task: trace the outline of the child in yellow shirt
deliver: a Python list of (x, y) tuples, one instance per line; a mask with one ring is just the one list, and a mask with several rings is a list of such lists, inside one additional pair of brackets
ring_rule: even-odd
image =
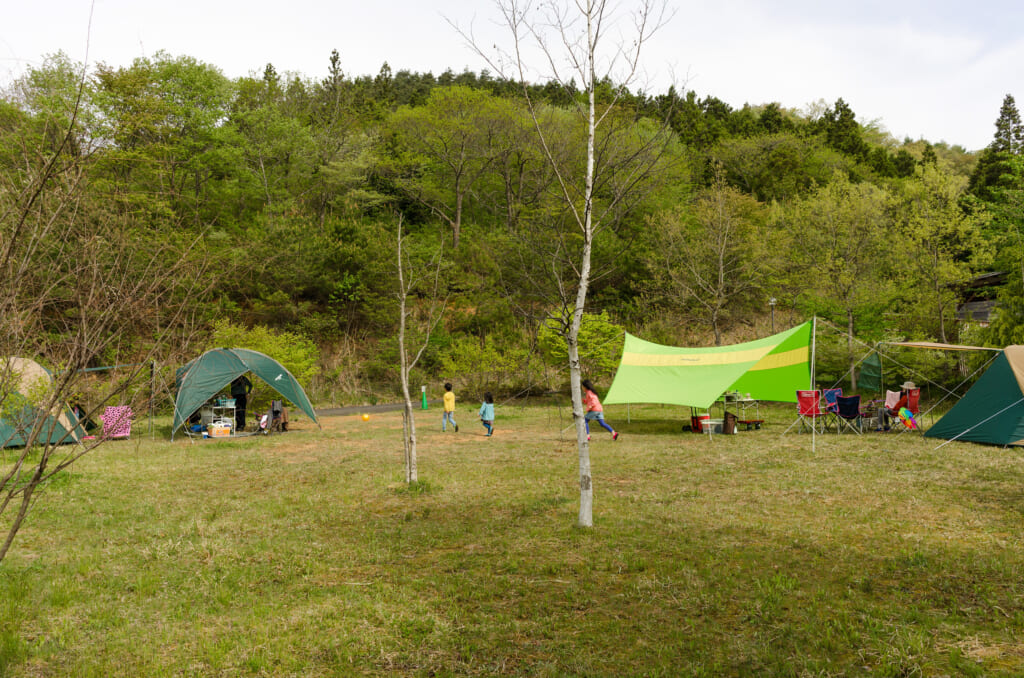
[(455, 397), (451, 383), (444, 383), (445, 392), (443, 398), (443, 407), (442, 432), (446, 431), (447, 423), (450, 422), (454, 427), (455, 432), (459, 432), (459, 428), (454, 418), (455, 402)]

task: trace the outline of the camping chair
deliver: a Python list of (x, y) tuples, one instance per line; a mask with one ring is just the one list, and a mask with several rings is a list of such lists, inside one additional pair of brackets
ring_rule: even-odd
[(818, 422), (824, 415), (820, 408), (820, 391), (816, 390), (806, 390), (808, 391), (796, 390), (797, 400), (797, 407), (798, 421), (801, 430), (808, 426), (812, 431), (821, 431)]
[(851, 396), (838, 396), (837, 400), (836, 419), (838, 427), (837, 432), (841, 433), (844, 429), (848, 429), (858, 434), (862, 434), (862, 424), (860, 408), (861, 395), (855, 395)]
[(101, 417), (103, 422), (103, 438), (108, 439), (112, 439), (121, 438), (126, 439), (130, 437), (133, 413), (131, 407), (127, 406), (109, 406), (105, 408), (104, 415)]
[(920, 387), (907, 390), (907, 408), (913, 415), (919, 426), (921, 425), (920, 412), (920, 398), (921, 389)]
[(909, 421), (899, 414), (893, 418), (901, 423), (905, 430), (921, 430), (920, 411), (920, 388), (907, 389), (907, 399), (905, 409), (909, 411), (911, 416)]
[(823, 409), (822, 430), (826, 430), (834, 422), (838, 434), (840, 427), (837, 414), (837, 398), (842, 395), (842, 388), (835, 388), (833, 389), (824, 389), (822, 392)]

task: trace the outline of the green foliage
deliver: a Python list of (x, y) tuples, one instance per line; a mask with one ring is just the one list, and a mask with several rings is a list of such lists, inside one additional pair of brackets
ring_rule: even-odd
[(992, 199), (985, 203), (967, 203), (964, 209), (976, 212), (983, 212), (992, 218), (983, 225), (985, 239), (994, 252), (993, 270), (1013, 271), (1020, 270), (1024, 264), (1024, 156), (1018, 155), (1007, 159), (1003, 166), (999, 186), (991, 187), (988, 192)]
[(290, 332), (275, 332), (264, 326), (257, 326), (247, 328), (234, 324), (227, 320), (220, 320), (214, 323), (213, 332), (206, 349), (222, 347), (229, 348), (245, 348), (260, 352), (276, 360), (286, 368), (305, 389), (319, 372), (319, 350), (312, 341), (301, 335)]
[(473, 337), (462, 337), (451, 344), (445, 352), (441, 362), (441, 372), (444, 377), (478, 397), (486, 391), (501, 393), (515, 393), (535, 386), (531, 381), (531, 375), (536, 378), (535, 369), (531, 362), (531, 354), (522, 346), (499, 346), (494, 337), (488, 336), (481, 341)]
[[(575, 113), (583, 95), (577, 84), (534, 83), (529, 86), (557, 173), (546, 159), (517, 83), (470, 72), (419, 73), (382, 66), (376, 76), (347, 77), (342, 54), (334, 51), (317, 78), (280, 73), (270, 63), (257, 75), (229, 80), (216, 65), (161, 52), (123, 66), (84, 67), (57, 53), (13, 83), (0, 102), (0, 202), (29, 188), (32, 176), (22, 169), (57, 149), (77, 107), (75, 127), (63, 153), (95, 163), (88, 182), (82, 184), (90, 224), (133, 223), (113, 240), (160, 247), (202, 239), (186, 257), (200, 269), (201, 288), (215, 290), (217, 297), (175, 295), (162, 309), (186, 302), (204, 331), (225, 316), (238, 327), (259, 326), (306, 337), (330, 353), (344, 343), (357, 347), (346, 359), (386, 392), (395, 375), (388, 338), (394, 327), (393, 265), (388, 235), (394, 209), (404, 213), (413, 248), (426, 249), (443, 234), (463, 236), (444, 275), (447, 332), (444, 344), (432, 342), (419, 368), (429, 380), (448, 367), (474, 367), (464, 346), (475, 345), (497, 365), (524, 363), (536, 310), (571, 304), (582, 236), (565, 196), (580, 212), (586, 129)], [(938, 209), (912, 211), (923, 201), (919, 165), (961, 178), (974, 172), (976, 158), (959, 147), (908, 139), (899, 145), (873, 123), (862, 124), (844, 99), (799, 112), (772, 103), (734, 108), (712, 94), (674, 90), (650, 96), (602, 80), (596, 89), (602, 120), (595, 143), (599, 162), (592, 200), (599, 236), (594, 240), (590, 300), (629, 327), (654, 327), (663, 311), (685, 319), (694, 304), (648, 285), (674, 277), (698, 248), (656, 261), (672, 231), (672, 219), (654, 218), (679, 207), (679, 222), (693, 231), (695, 210), (685, 206), (704, 188), (716, 186), (718, 166), (736, 196), (762, 202), (761, 212), (786, 215), (764, 225), (762, 213), (739, 251), (748, 263), (766, 264), (761, 274), (730, 277), (754, 283), (722, 305), (724, 333), (755, 319), (767, 294), (785, 298), (787, 309), (826, 310), (837, 319), (851, 307), (818, 280), (849, 278), (853, 253), (831, 253), (820, 214), (837, 214), (846, 198), (833, 187), (837, 173), (857, 192), (883, 191), (894, 199), (888, 237), (901, 225), (928, 224)], [(981, 229), (981, 240), (917, 227), (919, 251), (931, 240), (957, 252), (931, 268), (947, 281), (985, 264), (963, 249), (996, 253), (993, 265), (1002, 270), (1018, 265), (1021, 213), (1020, 122), (1011, 96), (999, 112), (994, 142), (977, 164), (974, 196), (940, 208), (946, 225), (970, 222)], [(873, 298), (855, 302), (854, 327), (942, 335), (957, 300), (948, 286), (930, 297), (920, 287), (920, 260), (889, 246), (860, 284)], [(834, 270), (808, 286), (800, 282), (790, 251), (806, 263), (829, 261)], [(890, 280), (911, 274), (914, 301), (892, 307)], [(872, 251), (876, 227), (869, 220), (847, 234)], [(489, 378), (508, 384), (535, 379), (506, 377), (502, 368)], [(914, 313), (934, 298), (944, 303), (921, 318)], [(125, 343), (134, 350), (150, 340), (142, 334)], [(87, 226), (76, 248), (101, 229)], [(54, 311), (70, 318), (74, 308)]]
[(755, 199), (726, 184), (723, 172), (719, 171), (711, 185), (697, 193), (691, 203), (660, 214), (651, 219), (651, 248), (644, 256), (652, 273), (644, 289), (661, 308), (671, 309), (698, 320), (712, 329), (716, 345), (721, 343), (722, 329), (761, 296), (775, 255), (766, 223), (766, 211)]
[(1008, 164), (1015, 156), (1019, 156), (1024, 150), (1024, 128), (1013, 97), (1009, 94), (1005, 97), (995, 124), (996, 132), (992, 142), (983, 152), (974, 171), (971, 176), (970, 189), (973, 194), (984, 200), (991, 201), (996, 200), (996, 190), (1013, 186), (1006, 176), (1013, 173)]
[[(581, 373), (588, 378), (599, 380), (611, 377), (618, 365), (624, 340), (624, 328), (614, 323), (605, 310), (598, 314), (584, 313), (578, 339)], [(564, 334), (547, 322), (541, 325), (538, 334), (538, 347), (547, 362), (555, 367), (564, 367), (568, 365), (568, 349)]]
[(925, 336), (934, 336), (945, 342), (951, 340), (949, 329), (953, 325), (956, 306), (955, 286), (971, 277), (975, 270), (984, 270), (991, 261), (992, 254), (989, 243), (984, 240), (981, 228), (985, 220), (984, 215), (964, 210), (961, 205), (967, 186), (967, 179), (951, 174), (934, 163), (920, 165), (912, 179), (906, 182), (899, 210), (899, 237), (905, 256), (899, 259), (898, 268), (906, 272), (900, 295), (900, 303), (917, 310), (918, 322), (904, 327)]
[(836, 150), (859, 160), (866, 160), (871, 150), (864, 140), (862, 129), (856, 121), (855, 115), (852, 108), (840, 97), (835, 103), (834, 107), (826, 111), (820, 122), (827, 144)]
[(730, 183), (763, 202), (791, 200), (829, 181), (836, 166), (851, 168), (853, 163), (843, 158), (816, 138), (790, 133), (779, 133), (746, 138), (731, 138), (723, 140), (711, 150), (710, 156), (722, 166)]
[(1021, 275), (1012, 275), (1009, 283), (1000, 292), (997, 300), (998, 304), (990, 320), (989, 327), (981, 332), (987, 345), (999, 347), (1024, 344), (1024, 285)]

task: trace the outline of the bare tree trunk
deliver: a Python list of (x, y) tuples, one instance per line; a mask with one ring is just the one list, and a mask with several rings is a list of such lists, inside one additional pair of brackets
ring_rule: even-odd
[(431, 332), (443, 316), (447, 300), (438, 301), (443, 244), (435, 259), (428, 267), (433, 269), (432, 305), (426, 321), (426, 326), (422, 343), (414, 357), (410, 358), (407, 346), (408, 320), (411, 314), (407, 305), (407, 298), (418, 283), (417, 271), (403, 254), (403, 217), (399, 215), (397, 221), (397, 273), (399, 288), (397, 293), (399, 304), (399, 327), (398, 336), (401, 380), (404, 403), (403, 412), (403, 444), (405, 455), (405, 474), (407, 483), (418, 483), (417, 460), (417, 446), (414, 411), (410, 387), (410, 374), (429, 343)]
[(402, 219), (398, 218), (397, 230), (397, 262), (398, 280), (400, 289), (399, 300), (399, 345), (401, 382), (404, 400), (403, 419), (403, 444), (405, 452), (405, 474), (407, 483), (413, 483), (418, 481), (416, 458), (417, 451), (416, 447), (415, 424), (409, 386), (409, 373), (411, 368), (406, 348), (407, 295), (409, 289), (406, 285), (406, 281), (402, 251), (403, 238), (402, 227)]
[[(83, 370), (99, 359), (133, 363), (129, 372), (106, 384), (93, 382), (90, 419), (108, 403), (130, 404), (138, 415), (145, 411), (146, 396), (141, 386), (152, 381), (150, 362), (173, 340), (180, 343), (190, 304), (205, 297), (203, 263), (193, 262), (189, 252), (154, 244), (154, 236), (132, 221), (122, 223), (106, 214), (93, 221), (88, 192), (78, 180), (65, 182), (67, 174), (42, 174), (48, 197), (42, 209), (12, 220), (13, 213), (0, 204), (0, 230), (9, 247), (0, 265), (0, 344), (0, 368), (0, 406), (24, 397), (28, 400), (17, 406), (27, 413), (16, 433), (0, 442), (1, 447), (15, 440), (21, 445), (12, 464), (0, 462), (0, 517), (17, 505), (17, 513), (5, 524), (6, 536), (0, 549), (0, 562), (6, 557), (29, 511), (42, 494), (35, 490), (106, 440), (102, 437), (78, 443), (77, 422), (67, 414), (69, 400), (82, 392)], [(10, 356), (45, 356), (53, 375), (23, 391), (19, 367)], [(136, 348), (137, 337), (152, 336), (152, 343), (146, 351)], [(12, 195), (0, 185), (0, 195)]]
[(583, 243), (575, 308), (568, 338), (568, 350), (571, 380), (575, 385), (573, 389), (574, 416), (578, 410), (580, 415), (577, 419), (577, 433), (579, 464), (580, 502), (578, 522), (579, 527), (593, 527), (593, 488), (587, 436), (582, 403), (582, 393), (579, 383), (581, 379), (578, 346), (578, 341), (590, 278), (593, 235), (593, 192), (595, 165), (596, 105), (595, 93), (596, 81), (594, 66), (596, 40), (593, 11), (593, 6), (588, 3), (587, 19), (588, 77), (587, 161), (585, 179), (583, 221)]

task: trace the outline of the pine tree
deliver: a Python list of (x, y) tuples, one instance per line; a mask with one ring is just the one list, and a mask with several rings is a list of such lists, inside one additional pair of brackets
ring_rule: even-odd
[(851, 107), (840, 97), (835, 103), (834, 108), (827, 110), (822, 119), (822, 125), (825, 132), (826, 143), (835, 150), (845, 153), (859, 160), (867, 160), (870, 150), (868, 144), (863, 140), (861, 128)]
[(989, 146), (994, 150), (1016, 155), (1024, 151), (1024, 127), (1021, 122), (1021, 118), (1012, 95), (1007, 94), (1000, 109), (999, 117), (995, 123), (996, 133), (993, 141)]
[(996, 132), (993, 140), (982, 153), (975, 169), (970, 178), (969, 191), (983, 200), (990, 201), (994, 199), (993, 189), (1003, 187), (1003, 177), (1008, 171), (1007, 162), (1010, 157), (1021, 154), (1024, 149), (1024, 126), (1022, 126), (1020, 115), (1012, 95), (1007, 94), (1000, 109), (999, 116), (995, 122)]

